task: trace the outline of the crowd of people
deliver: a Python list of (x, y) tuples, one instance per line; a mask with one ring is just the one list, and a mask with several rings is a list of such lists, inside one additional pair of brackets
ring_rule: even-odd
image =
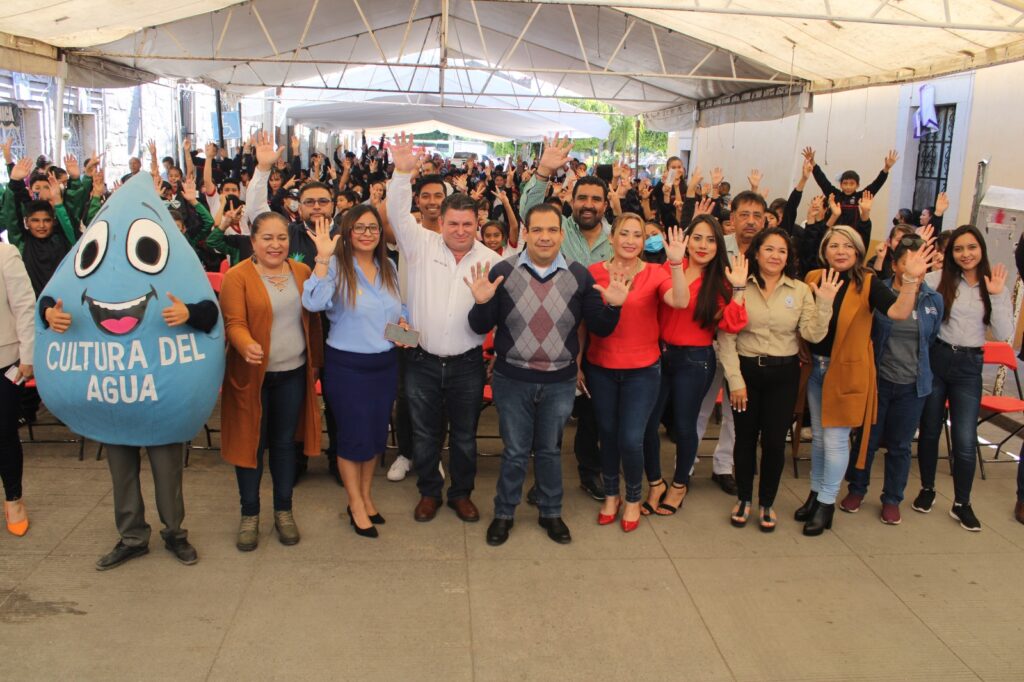
[[(911, 507), (926, 514), (934, 508), (939, 436), (949, 411), (955, 499), (949, 513), (968, 531), (982, 530), (971, 504), (985, 339), (1009, 339), (1014, 331), (1007, 271), (989, 261), (983, 234), (970, 224), (943, 232), (946, 195), (918, 215), (901, 209), (887, 235), (870, 254), (873, 201), (899, 156), (890, 151), (876, 179), (862, 188), (857, 171), (843, 171), (836, 187), (806, 147), (799, 179), (787, 198), (770, 199), (757, 169), (735, 196), (721, 168), (687, 170), (679, 158), (669, 158), (661, 178), (637, 177), (625, 162), (587, 168), (565, 139), (546, 140), (538, 157), (456, 161), (424, 153), (404, 134), (353, 151), (313, 152), (304, 165), (297, 137), (280, 148), (262, 131), (243, 144), (233, 158), (215, 144), (181, 150), (184, 167), (149, 143), (149, 174), (172, 219), (208, 272), (225, 271), (219, 295), (228, 355), (221, 397), (222, 457), (235, 467), (240, 503), (237, 549), (255, 551), (260, 541), (260, 483), (265, 463), (272, 477), (274, 530), (285, 546), (300, 542), (292, 491), (309, 458), (327, 452), (330, 470), (346, 491), (346, 513), (355, 534), (376, 539), (385, 520), (373, 497), (374, 472), (393, 428), (399, 453), (386, 478), (417, 477), (416, 522), (430, 522), (445, 503), (464, 522), (476, 522), (477, 428), (485, 386), (493, 397), (504, 447), (486, 542), (496, 546), (508, 541), (533, 457), (534, 483), (524, 494), (553, 542), (572, 541), (563, 517), (562, 439), (571, 417), (580, 487), (599, 504), (596, 523), (634, 531), (643, 517), (672, 516), (684, 508), (700, 441), (718, 402), (724, 407), (711, 478), (736, 501), (728, 513), (731, 525), (773, 532), (779, 522), (775, 508), (786, 446), (804, 381), (812, 436), (809, 497), (794, 515), (806, 536), (820, 535), (835, 523), (835, 510), (858, 512), (868, 491), (870, 469), (879, 448), (886, 449), (880, 520), (900, 524), (915, 434), (922, 486)], [(0, 196), (0, 225), (8, 241), (0, 249), (0, 451), (7, 529), (19, 537), (29, 530), (21, 485), (23, 461), (18, 428), (36, 418), (40, 397), (23, 382), (33, 378), (34, 317), (59, 334), (73, 324), (61, 301), (39, 296), (63, 259), (87, 248), (78, 240), (113, 191), (143, 170), (143, 159), (131, 158), (128, 174), (108, 186), (101, 159), (12, 159), (9, 139), (3, 149), (11, 181)], [(135, 484), (114, 487), (119, 543), (96, 566), (109, 569), (149, 551), (135, 456)], [(166, 547), (185, 564), (199, 558), (183, 529), (181, 468), (170, 468), (158, 490)], [(162, 313), (167, 324), (211, 328), (210, 315), (177, 301)], [(662, 428), (676, 449), (670, 481), (662, 473)], [(797, 213), (811, 178), (820, 189), (801, 221)], [(1024, 524), (1024, 468), (1019, 468), (1016, 519)], [(111, 443), (111, 473), (125, 461)]]

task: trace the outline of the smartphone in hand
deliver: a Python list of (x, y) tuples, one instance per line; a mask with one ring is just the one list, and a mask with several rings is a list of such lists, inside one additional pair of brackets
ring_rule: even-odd
[(410, 347), (417, 347), (420, 334), (417, 330), (405, 330), (400, 325), (393, 323), (387, 323), (385, 330), (384, 337), (389, 340), (395, 343)]

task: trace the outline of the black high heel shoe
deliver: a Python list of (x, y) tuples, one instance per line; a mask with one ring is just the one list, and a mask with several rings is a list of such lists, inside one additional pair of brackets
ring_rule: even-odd
[(831, 529), (835, 510), (835, 504), (824, 504), (818, 503), (813, 515), (806, 522), (803, 529), (803, 534), (807, 536), (819, 536), (823, 534), (824, 530)]
[(805, 522), (813, 515), (815, 509), (818, 505), (817, 499), (818, 493), (814, 491), (811, 491), (805, 503), (795, 511), (794, 518), (796, 521)]
[[(654, 489), (660, 487), (664, 487), (665, 489), (661, 494), (658, 500), (659, 505), (663, 502), (667, 493), (668, 489), (666, 481), (663, 478), (656, 482), (649, 482), (649, 489)], [(645, 501), (641, 506), (641, 514), (644, 516), (655, 514), (655, 509), (651, 505), (651, 504)]]
[[(374, 525), (378, 525), (385, 524), (386, 522), (385, 518), (379, 513), (373, 515), (369, 515), (369, 519)], [(351, 519), (352, 515), (350, 507), (346, 507), (346, 512)]]
[(356, 534), (362, 537), (373, 538), (379, 537), (379, 533), (376, 527), (372, 525), (368, 528), (361, 528), (355, 523), (354, 518), (349, 507), (345, 508), (350, 520), (350, 524), (353, 528)]

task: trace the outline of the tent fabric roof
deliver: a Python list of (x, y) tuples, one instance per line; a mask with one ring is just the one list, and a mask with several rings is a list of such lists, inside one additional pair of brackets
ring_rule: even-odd
[[(1024, 57), (1024, 0), (669, 0), (295, 0), (253, 0), (239, 4), (218, 0), (186, 0), (163, 7), (144, 0), (125, 0), (112, 13), (107, 0), (36, 0), (31, 7), (14, 5), (0, 9), (0, 23), (7, 32), (66, 48), (73, 66), (78, 55), (88, 54), (138, 69), (144, 74), (197, 80), (240, 93), (286, 86), (316, 77), (320, 87), (346, 89), (346, 70), (364, 63), (387, 69), (390, 81), (377, 94), (403, 93), (409, 102), (419, 95), (436, 95), (443, 100), (469, 91), (449, 92), (442, 70), (483, 77), (484, 89), (472, 94), (509, 95), (508, 81), (532, 82), (538, 95), (525, 106), (557, 108), (558, 97), (581, 96), (605, 101), (627, 114), (653, 112), (759, 88), (794, 82), (814, 91), (916, 79)], [(488, 78), (491, 73), (506, 73), (506, 78)]]

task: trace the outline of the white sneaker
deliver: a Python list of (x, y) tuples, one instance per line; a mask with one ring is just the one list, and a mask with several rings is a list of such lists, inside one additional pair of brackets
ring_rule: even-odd
[(396, 482), (402, 481), (406, 476), (413, 466), (411, 460), (403, 455), (398, 455), (388, 471), (386, 476), (389, 481)]

